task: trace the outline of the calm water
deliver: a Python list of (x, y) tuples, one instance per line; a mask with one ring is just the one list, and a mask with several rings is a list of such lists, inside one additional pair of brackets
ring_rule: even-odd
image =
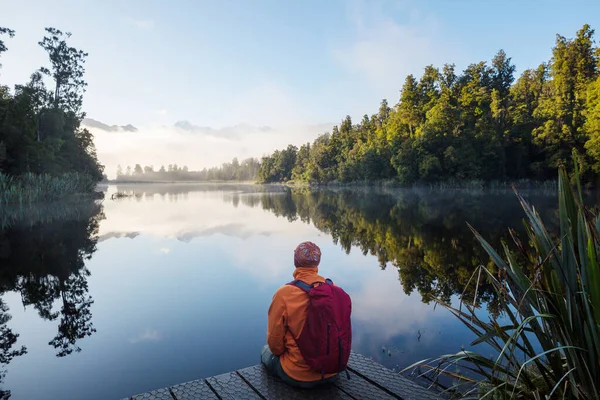
[[(344, 287), (353, 298), (354, 350), (369, 356), (391, 368), (401, 368), (421, 359), (459, 350), (474, 338), (445, 311), (427, 300), (434, 296), (455, 301), (483, 257), (465, 221), (469, 221), (497, 246), (509, 226), (520, 227), (523, 214), (513, 193), (352, 190), (289, 190), (278, 187), (197, 185), (108, 186), (103, 203), (79, 202), (0, 212), (0, 275), (2, 290), (0, 317), (0, 359), (6, 373), (1, 388), (12, 391), (12, 399), (114, 399), (251, 365), (259, 362), (259, 350), (265, 341), (266, 313), (274, 290), (293, 277), (293, 250), (300, 241), (311, 240), (322, 248), (321, 273)], [(527, 196), (548, 219), (554, 216), (555, 195), (531, 194)], [(490, 287), (483, 285), (480, 295), (484, 309), (495, 309)], [(134, 190), (139, 196), (112, 201), (109, 197), (114, 191)]]

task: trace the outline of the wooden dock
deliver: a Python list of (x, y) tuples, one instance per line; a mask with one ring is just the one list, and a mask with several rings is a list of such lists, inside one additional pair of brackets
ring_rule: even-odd
[(128, 400), (189, 400), (202, 399), (217, 400), (221, 399), (244, 400), (258, 400), (262, 399), (273, 400), (285, 399), (296, 400), (327, 400), (331, 399), (346, 400), (358, 399), (391, 400), (399, 399), (404, 400), (428, 400), (441, 399), (440, 395), (421, 386), (366, 357), (352, 352), (348, 366), (350, 380), (342, 373), (334, 384), (326, 387), (308, 390), (301, 390), (290, 387), (268, 375), (265, 369), (261, 364), (205, 379), (197, 380), (133, 396)]

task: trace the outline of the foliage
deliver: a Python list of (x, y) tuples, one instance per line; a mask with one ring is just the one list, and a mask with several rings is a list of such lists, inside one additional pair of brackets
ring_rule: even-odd
[(87, 85), (83, 79), (84, 71), (83, 65), (88, 54), (67, 45), (66, 40), (71, 37), (71, 33), (65, 33), (55, 28), (46, 28), (47, 35), (38, 43), (48, 53), (51, 64), (51, 69), (43, 67), (39, 71), (51, 77), (55, 83), (55, 89), (51, 100), (55, 108), (62, 108), (70, 112), (77, 114), (81, 108), (82, 102), (82, 93)]
[(117, 168), (117, 181), (121, 182), (134, 181), (138, 182), (159, 181), (256, 181), (260, 168), (260, 164), (257, 159), (251, 158), (244, 160), (240, 163), (237, 158), (234, 158), (231, 163), (224, 163), (219, 167), (215, 167), (198, 171), (190, 171), (187, 166), (180, 167), (176, 164), (169, 164), (167, 168), (161, 166), (159, 170), (155, 171), (153, 166), (143, 166), (136, 164), (132, 170), (129, 165), (124, 172), (120, 164)]
[(284, 182), (290, 179), (312, 183), (355, 182), (393, 179), (404, 185), (434, 182), (480, 180), (485, 182), (523, 179), (546, 180), (553, 179), (559, 166), (566, 165), (573, 148), (579, 155), (580, 168), (587, 183), (597, 179), (600, 172), (599, 87), (600, 72), (598, 68), (600, 51), (594, 47), (594, 30), (585, 24), (573, 40), (557, 36), (551, 60), (534, 69), (526, 70), (515, 80), (515, 67), (504, 51), (500, 50), (490, 64), (483, 62), (471, 64), (459, 75), (452, 64), (437, 68), (428, 65), (419, 79), (411, 75), (407, 76), (398, 102), (393, 108), (383, 99), (377, 114), (367, 115), (357, 124), (348, 116), (328, 134), (321, 135), (311, 144), (304, 144), (299, 150), (291, 146), (263, 158), (259, 178), (260, 182)]
[[(477, 395), (497, 399), (513, 398), (534, 399), (564, 398), (575, 399), (600, 399), (600, 257), (600, 218), (584, 205), (576, 168), (577, 191), (573, 193), (565, 168), (560, 168), (558, 194), (560, 227), (560, 236), (553, 237), (535, 209), (517, 195), (527, 218), (528, 247), (513, 234), (515, 249), (503, 244), (504, 258), (499, 255), (481, 235), (474, 230), (475, 235), (498, 269), (497, 275), (482, 266), (473, 282), (476, 286), (482, 283), (479, 277), (492, 286), (501, 300), (502, 320), (492, 317), (488, 323), (478, 317), (476, 307), (463, 302), (458, 309), (443, 301), (439, 302), (469, 328), (477, 337), (471, 345), (485, 344), (495, 350), (495, 357), (491, 359), (475, 351), (463, 351), (420, 362), (419, 366), (430, 366), (427, 373), (434, 381), (455, 366), (469, 374), (451, 373), (459, 382), (450, 389), (462, 396)], [(480, 384), (474, 386), (473, 379)]]
[(89, 175), (75, 172), (54, 176), (47, 174), (39, 174), (39, 175), (28, 173), (17, 176), (12, 176), (0, 173), (0, 204), (15, 203), (25, 203), (54, 200), (60, 198), (73, 194), (86, 194), (92, 192), (96, 185), (96, 181), (92, 179)]
[[(0, 27), (0, 35), (7, 35), (10, 37), (8, 38), (13, 38), (15, 34), (14, 30), (9, 29), (4, 27)], [(0, 54), (8, 50), (3, 40), (0, 39)], [(0, 64), (1, 68), (2, 64)]]
[[(54, 28), (46, 28), (47, 35), (38, 43), (48, 54), (50, 66), (44, 67), (32, 74), (29, 83), (16, 85), (12, 93), (8, 87), (0, 85), (0, 172), (13, 178), (18, 181), (20, 176), (26, 174), (45, 174), (55, 177), (60, 181), (61, 177), (77, 177), (87, 175), (91, 181), (98, 182), (102, 179), (103, 166), (98, 161), (91, 132), (79, 126), (85, 114), (81, 111), (82, 97), (86, 84), (83, 79), (84, 71), (83, 65), (87, 54), (68, 45), (67, 41), (70, 35)], [(49, 91), (44, 82), (43, 75), (49, 75), (54, 82), (54, 89)], [(5, 28), (0, 28), (0, 34), (7, 33), (12, 36), (15, 32)], [(0, 54), (7, 49), (4, 43), (0, 40)], [(50, 177), (41, 177), (40, 181), (49, 181)], [(30, 194), (29, 198), (36, 198), (41, 196)], [(94, 190), (90, 185), (85, 188)], [(77, 173), (80, 175), (64, 175)], [(54, 196), (49, 192), (48, 197)]]
[(296, 146), (289, 145), (286, 150), (279, 151), (275, 151), (271, 157), (264, 157), (259, 168), (258, 177), (261, 182), (282, 182), (289, 181), (292, 177), (292, 171), (296, 163), (298, 150)]

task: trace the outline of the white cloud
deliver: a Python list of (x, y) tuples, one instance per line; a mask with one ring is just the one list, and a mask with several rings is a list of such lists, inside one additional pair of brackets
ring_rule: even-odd
[(168, 114), (168, 110), (164, 109), (161, 109), (157, 111), (157, 114), (163, 116)]
[(349, 18), (354, 27), (356, 37), (350, 44), (334, 49), (333, 55), (343, 66), (361, 76), (376, 90), (385, 90), (391, 87), (396, 91), (402, 84), (407, 74), (420, 75), (424, 67), (431, 64), (438, 66), (457, 58), (457, 49), (444, 39), (440, 24), (433, 16), (423, 14), (410, 6), (407, 2), (395, 4), (396, 8), (389, 6), (384, 10), (380, 3), (364, 2), (356, 2), (354, 7), (349, 11)]
[(146, 331), (142, 332), (136, 336), (132, 338), (128, 339), (130, 343), (137, 343), (147, 341), (157, 341), (161, 340), (161, 335), (157, 332), (159, 331), (147, 329)]
[(155, 24), (154, 20), (148, 19), (144, 19), (126, 18), (126, 21), (131, 25), (141, 30), (150, 30), (154, 28)]
[(158, 251), (163, 254), (166, 255), (170, 253), (171, 251), (171, 249), (166, 247), (162, 248), (161, 247)]

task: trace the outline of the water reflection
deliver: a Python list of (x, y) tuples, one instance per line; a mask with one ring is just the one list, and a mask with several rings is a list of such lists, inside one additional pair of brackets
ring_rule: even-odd
[[(365, 255), (376, 256), (381, 270), (391, 265), (397, 269), (403, 290), (407, 295), (417, 291), (426, 304), (434, 298), (450, 301), (452, 296), (464, 294), (465, 300), (474, 298), (474, 285), (467, 285), (478, 265), (489, 265), (489, 259), (476, 241), (466, 222), (482, 232), (487, 240), (497, 247), (508, 237), (508, 228), (512, 227), (522, 234), (522, 208), (511, 190), (483, 191), (386, 190), (380, 189), (320, 190), (279, 186), (187, 184), (174, 185), (119, 185), (115, 190), (135, 195), (120, 202), (152, 201), (159, 198), (163, 201), (176, 202), (181, 200), (184, 208), (191, 192), (201, 192), (206, 198), (230, 204), (237, 209), (241, 205), (252, 208), (259, 207), (290, 222), (300, 221), (313, 226), (330, 237), (349, 254), (354, 246)], [(166, 237), (171, 235), (184, 242), (189, 242), (193, 239), (218, 234), (242, 238), (247, 238), (258, 235), (267, 237), (277, 233), (263, 224), (232, 218), (217, 205), (214, 210), (206, 207), (202, 210), (187, 209), (168, 218), (169, 226), (161, 226)], [(556, 202), (554, 192), (529, 191), (522, 193), (548, 222), (549, 230), (555, 228), (555, 216)], [(478, 302), (487, 304), (490, 310), (495, 310), (492, 286), (483, 282), (479, 287)], [(102, 234), (101, 240), (112, 237), (137, 237), (138, 231), (113, 232)], [(141, 225), (142, 231), (158, 233), (156, 223)], [(157, 220), (165, 221), (166, 215), (156, 216)], [(126, 225), (136, 225), (129, 220)]]
[[(469, 221), (497, 246), (509, 226), (519, 227), (522, 213), (513, 193), (473, 193), (388, 190), (319, 190), (291, 189), (280, 186), (160, 184), (107, 187), (104, 204), (79, 203), (33, 209), (0, 210), (0, 292), (0, 330), (6, 349), (0, 347), (0, 362), (12, 362), (5, 382), (18, 398), (55, 399), (118, 398), (255, 364), (257, 352), (265, 341), (266, 312), (275, 289), (292, 278), (292, 250), (302, 239), (317, 242), (323, 250), (322, 273), (343, 285), (353, 298), (354, 350), (371, 356), (389, 367), (404, 366), (433, 355), (456, 351), (471, 341), (465, 331), (449, 314), (426, 303), (434, 296), (452, 300), (462, 293), (476, 265), (488, 262), (464, 221)], [(554, 197), (528, 194), (540, 213), (553, 216)], [(479, 299), (494, 312), (494, 298), (489, 286), (482, 284)], [(110, 201), (116, 191), (133, 195)], [(31, 377), (38, 377), (45, 385), (31, 386)], [(99, 387), (98, 382), (113, 382)]]
[[(397, 268), (404, 293), (409, 294), (416, 290), (426, 303), (437, 297), (449, 302), (454, 295), (464, 294), (466, 300), (474, 298), (475, 285), (467, 285), (476, 267), (489, 264), (489, 260), (475, 239), (466, 222), (482, 232), (490, 243), (497, 246), (508, 234), (507, 227), (520, 228), (523, 213), (514, 193), (505, 191), (492, 193), (486, 192), (447, 192), (423, 190), (400, 190), (392, 191), (370, 190), (321, 190), (291, 189), (281, 195), (261, 194), (261, 203), (263, 208), (290, 221), (300, 220), (317, 228), (328, 235), (349, 254), (353, 246), (378, 258), (380, 269), (384, 269), (390, 264)], [(527, 196), (535, 205), (539, 213), (547, 218), (549, 230), (553, 228), (553, 215), (556, 205), (554, 197), (541, 193), (531, 193)], [(492, 286), (483, 282), (478, 295), (479, 302), (486, 302), (491, 310), (495, 309)]]
[[(54, 348), (57, 358), (81, 351), (77, 341), (95, 333), (90, 308), (93, 303), (88, 287), (87, 278), (91, 274), (84, 264), (96, 250), (99, 222), (103, 217), (101, 205), (93, 200), (70, 204), (54, 204), (32, 207), (3, 208), (0, 214), (0, 293), (14, 292), (19, 293), (23, 307), (33, 307), (44, 321), (57, 321), (57, 332), (54, 338), (49, 338), (48, 344)], [(0, 299), (0, 324), (1, 346), (0, 363), (6, 366), (14, 357), (26, 354), (26, 348), (17, 344), (19, 334), (14, 332), (5, 325), (11, 319), (7, 305)], [(6, 390), (2, 395), (6, 397), (10, 394)]]

